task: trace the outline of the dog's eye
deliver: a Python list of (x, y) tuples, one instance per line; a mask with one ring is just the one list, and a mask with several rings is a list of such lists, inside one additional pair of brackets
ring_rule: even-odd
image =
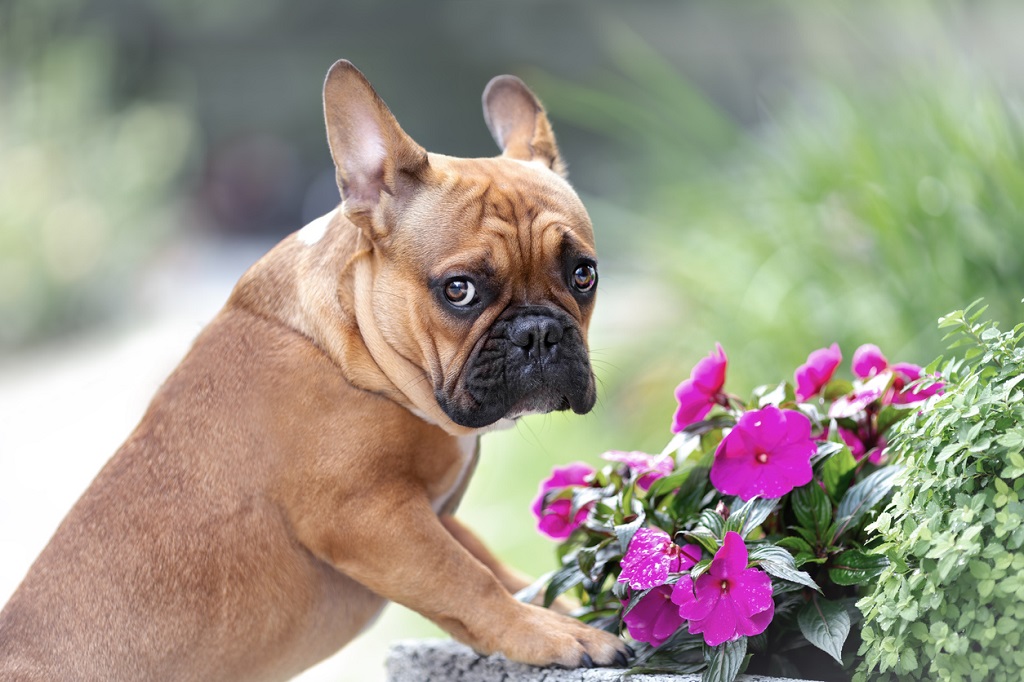
[(572, 275), (571, 282), (574, 289), (581, 293), (586, 293), (593, 289), (597, 282), (597, 272), (595, 266), (591, 264), (580, 264), (574, 271)]
[(453, 305), (461, 307), (470, 305), (476, 299), (476, 290), (474, 284), (470, 281), (466, 279), (457, 278), (448, 281), (444, 287), (444, 294), (446, 299)]

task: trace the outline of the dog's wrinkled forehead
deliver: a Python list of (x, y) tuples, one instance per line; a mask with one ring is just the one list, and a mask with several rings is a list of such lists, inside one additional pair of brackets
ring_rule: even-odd
[[(567, 181), (540, 163), (503, 158), (461, 159), (431, 154), (431, 177), (397, 216), (393, 234), (402, 247), (416, 250), (411, 255), (429, 264), (443, 263), (457, 254), (464, 259), (511, 261), (528, 266), (563, 256), (556, 249), (569, 249), (589, 257), (594, 257), (594, 240), (591, 222), (582, 203)], [(472, 245), (468, 254), (465, 245)]]

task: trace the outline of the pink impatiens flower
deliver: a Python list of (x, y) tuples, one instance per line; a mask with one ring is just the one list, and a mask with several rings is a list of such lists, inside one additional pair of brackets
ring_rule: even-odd
[(885, 384), (892, 380), (892, 385), (883, 398), (883, 404), (906, 405), (920, 402), (936, 394), (942, 394), (944, 386), (941, 382), (936, 382), (925, 388), (918, 387), (907, 391), (906, 386), (920, 378), (924, 368), (912, 363), (896, 363), (890, 366), (887, 360), (878, 347), (872, 344), (864, 344), (855, 351), (852, 366), (854, 374), (861, 379), (868, 379), (872, 377), (884, 377)]
[(807, 400), (820, 392), (823, 387), (829, 382), (842, 360), (842, 355), (838, 344), (834, 343), (829, 347), (816, 350), (810, 353), (806, 362), (796, 369), (794, 376), (796, 385), (796, 396), (799, 401)]
[(818, 448), (811, 436), (811, 421), (800, 412), (779, 409), (769, 405), (762, 409), (746, 412), (717, 447), (710, 473), (711, 483), (721, 492), (728, 495), (737, 495), (745, 501), (757, 496), (769, 499), (777, 498), (809, 482), (812, 477), (810, 459)]
[(867, 379), (885, 370), (888, 366), (888, 361), (877, 346), (873, 344), (864, 344), (857, 348), (853, 355), (852, 364), (852, 369), (855, 376), (862, 379)]
[(891, 368), (893, 375), (892, 392), (886, 396), (886, 402), (896, 405), (908, 405), (923, 401), (932, 396), (943, 392), (944, 384), (940, 382), (936, 382), (926, 387), (917, 387), (907, 390), (907, 385), (921, 378), (924, 368), (911, 363), (895, 363)]
[(577, 462), (561, 467), (554, 467), (551, 477), (541, 483), (538, 494), (531, 507), (538, 520), (538, 530), (553, 539), (560, 540), (566, 539), (586, 518), (593, 503), (584, 504), (573, 516), (571, 500), (562, 498), (554, 500), (547, 504), (544, 503), (546, 494), (550, 491), (582, 486), (586, 485), (586, 477), (594, 473), (593, 469), (585, 463)]
[(716, 350), (698, 362), (691, 372), (690, 377), (679, 384), (674, 392), (679, 404), (673, 419), (672, 432), (679, 433), (688, 426), (704, 419), (714, 405), (725, 400), (722, 390), (724, 384), (727, 365), (727, 357), (721, 345), (716, 343)]
[(671, 601), (673, 589), (671, 585), (660, 585), (649, 592), (622, 618), (631, 637), (638, 641), (646, 642), (656, 647), (662, 644), (677, 631), (684, 621), (677, 606)]
[(851, 418), (866, 410), (868, 406), (881, 398), (889, 385), (891, 377), (889, 372), (883, 371), (862, 384), (856, 385), (852, 393), (835, 400), (829, 410), (828, 416), (832, 418)]
[(838, 432), (841, 438), (849, 448), (855, 460), (859, 461), (867, 456), (870, 463), (878, 465), (885, 461), (885, 448), (887, 444), (885, 436), (876, 434), (869, 428), (862, 428), (855, 432), (839, 426)]
[(694, 634), (703, 633), (707, 646), (715, 646), (741, 636), (754, 636), (764, 631), (774, 616), (771, 580), (767, 574), (757, 568), (747, 568), (748, 554), (745, 543), (737, 532), (728, 531), (722, 546), (716, 553), (708, 571), (694, 581), (688, 574), (682, 576), (673, 588), (671, 600), (678, 606), (679, 615), (689, 621), (689, 633)]
[(636, 486), (644, 491), (648, 490), (653, 482), (672, 473), (675, 465), (671, 456), (667, 454), (659, 456), (655, 456), (638, 451), (628, 452), (612, 450), (602, 454), (602, 458), (608, 461), (623, 463), (627, 465), (636, 479)]
[(635, 532), (621, 561), (621, 570), (617, 582), (625, 582), (635, 589), (648, 589), (665, 583), (670, 573), (678, 573), (693, 567), (701, 559), (701, 548), (693, 543), (682, 547), (674, 543), (668, 533), (658, 528), (640, 528)]

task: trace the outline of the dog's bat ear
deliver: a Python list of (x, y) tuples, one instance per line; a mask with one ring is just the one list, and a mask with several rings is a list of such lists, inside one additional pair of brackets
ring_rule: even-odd
[(361, 72), (348, 60), (339, 60), (329, 70), (324, 83), (323, 100), (328, 142), (335, 165), (338, 185), (348, 213), (369, 214), (376, 208), (383, 193), (394, 195), (401, 191), (403, 183), (416, 176), (427, 164), (427, 152), (412, 140), (401, 128), (391, 112)]
[(505, 156), (522, 160), (539, 160), (564, 177), (566, 173), (565, 166), (558, 152), (554, 134), (544, 109), (539, 100), (519, 78), (509, 75), (494, 77), (488, 84), (483, 93), (484, 118), (494, 139)]

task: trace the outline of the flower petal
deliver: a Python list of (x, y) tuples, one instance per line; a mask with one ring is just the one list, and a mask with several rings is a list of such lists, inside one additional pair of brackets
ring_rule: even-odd
[(735, 638), (737, 634), (737, 615), (731, 600), (724, 598), (718, 600), (714, 608), (708, 616), (703, 619), (701, 626), (705, 641), (708, 646), (715, 646)]
[(634, 535), (621, 562), (621, 570), (617, 582), (628, 582), (633, 589), (645, 589), (664, 584), (667, 579), (672, 558), (669, 553), (675, 546), (670, 537), (665, 531), (655, 528), (640, 528)]
[(709, 573), (715, 577), (724, 580), (732, 580), (738, 578), (746, 570), (748, 561), (748, 552), (742, 537), (734, 531), (728, 531), (725, 535), (722, 545), (716, 553)]
[(770, 577), (764, 571), (754, 568), (746, 569), (733, 580), (729, 595), (737, 608), (737, 612), (749, 617), (773, 607), (773, 590)]
[(888, 366), (887, 360), (879, 347), (873, 344), (864, 344), (857, 348), (852, 359), (852, 369), (855, 376), (862, 379), (866, 379), (876, 374), (885, 370)]
[(672, 432), (677, 433), (683, 431), (687, 426), (700, 421), (709, 413), (714, 404), (713, 398), (694, 386), (692, 379), (687, 379), (680, 384), (675, 391), (675, 395), (679, 404), (673, 418)]
[(691, 378), (695, 386), (699, 387), (705, 394), (712, 395), (720, 392), (724, 386), (727, 363), (727, 357), (721, 345), (716, 342), (716, 350), (698, 362), (691, 372)]

